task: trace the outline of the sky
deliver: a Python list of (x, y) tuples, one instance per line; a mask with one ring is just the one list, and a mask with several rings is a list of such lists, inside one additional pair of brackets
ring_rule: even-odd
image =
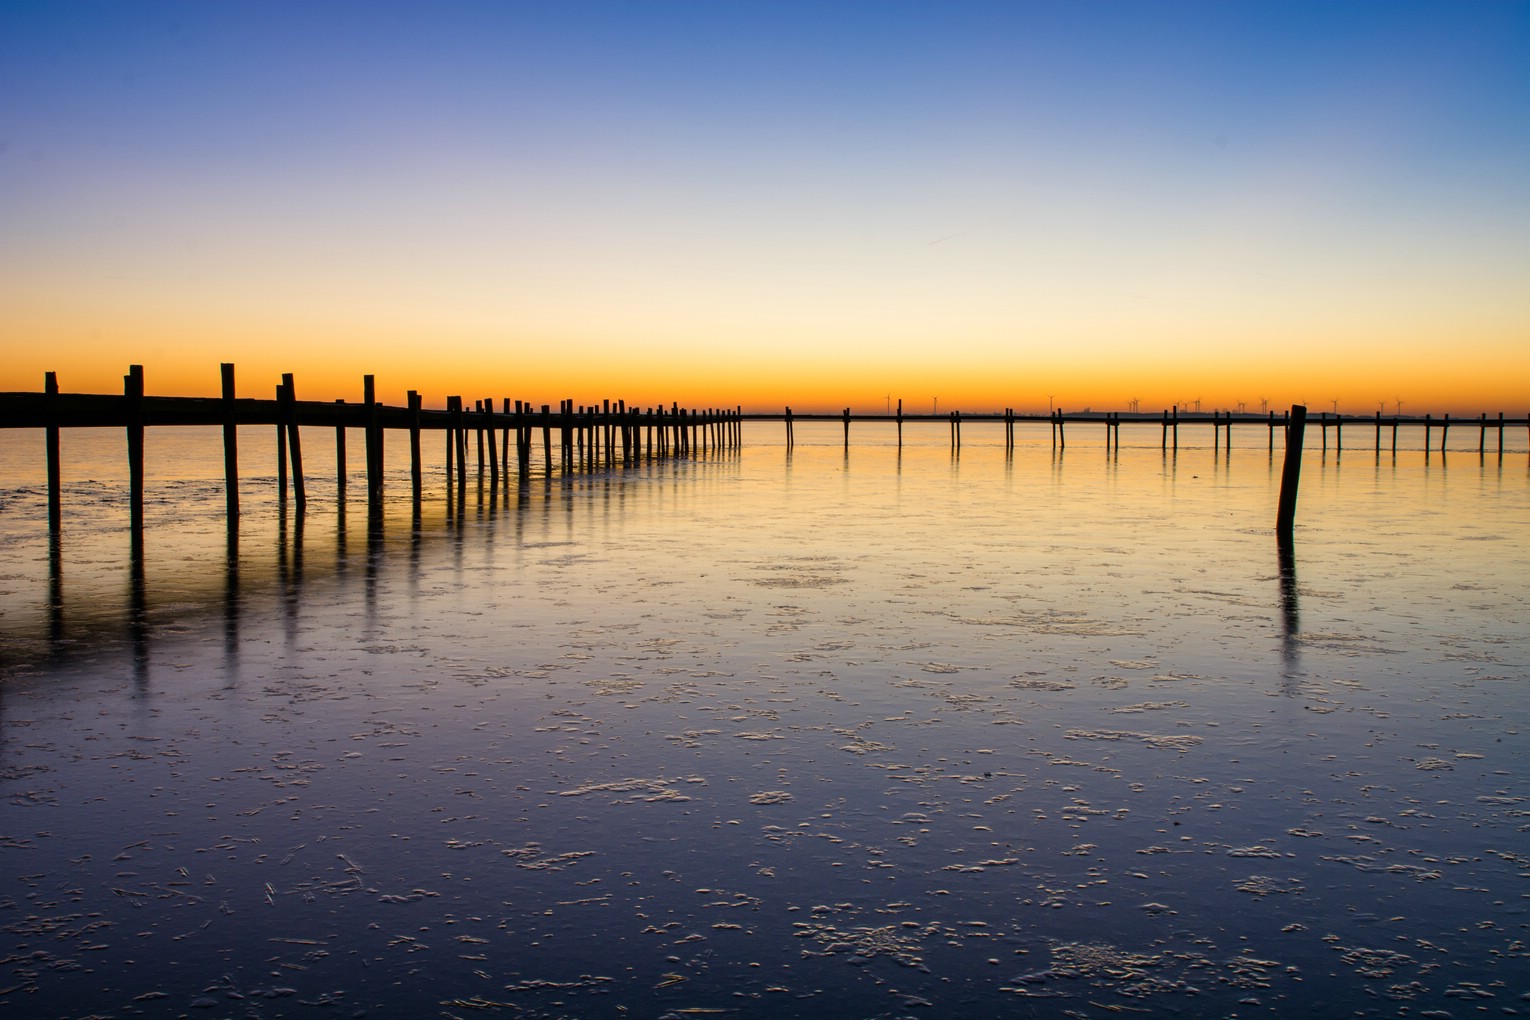
[(129, 364), (144, 364), (148, 393), (216, 394), (220, 362), (236, 363), (240, 396), (268, 396), (286, 371), (303, 399), (358, 399), (367, 372), (389, 404), (416, 388), (436, 407), (449, 395), (804, 410), (969, 409), (1279, 408), (1301, 401), (1316, 410), (1525, 414), (1530, 402), (1530, 2), (867, 2), (188, 2), (0, 2), (0, 390), (38, 390), (51, 369), (66, 392), (117, 392)]

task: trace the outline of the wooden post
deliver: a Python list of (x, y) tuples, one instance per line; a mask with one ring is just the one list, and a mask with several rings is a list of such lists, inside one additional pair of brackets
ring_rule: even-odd
[(447, 396), (446, 401), (446, 410), (448, 414), (448, 423), (445, 431), (446, 441), (445, 460), (447, 489), (451, 489), (455, 481), (455, 455), (456, 445), (455, 422), (455, 409), (458, 396)]
[(1057, 436), (1058, 442), (1057, 444), (1060, 449), (1065, 449), (1065, 437), (1063, 415), (1062, 408), (1057, 408)]
[(231, 363), (220, 364), (221, 378), (221, 397), (223, 416), (223, 434), (226, 504), (226, 518), (230, 527), (234, 527), (240, 513), (238, 489), (237, 426), (235, 399), (235, 366)]
[(850, 407), (843, 408), (842, 414), (844, 438), (844, 447), (848, 450), (848, 440), (850, 425)]
[(1273, 454), (1273, 433), (1275, 425), (1275, 411), (1269, 411), (1268, 428), (1268, 433), (1269, 451)]
[(605, 455), (604, 462), (607, 470), (614, 468), (615, 461), (614, 446), (614, 438), (611, 403), (610, 399), (603, 399), (602, 412), (602, 425), (605, 448)]
[(541, 408), (542, 428), (544, 455), (544, 473), (548, 476), (552, 475), (553, 465), (551, 457), (551, 414), (550, 405), (544, 404)]
[(1498, 454), (1500, 458), (1503, 456), (1504, 449), (1504, 413), (1500, 411), (1498, 417)]
[(1174, 452), (1177, 453), (1178, 443), (1178, 408), (1175, 404), (1172, 409), (1172, 420), (1171, 424), (1172, 436), (1172, 444)]
[(1448, 430), (1450, 423), (1450, 414), (1446, 411), (1441, 429), (1442, 435), (1440, 450), (1443, 456), (1446, 450), (1448, 435)]
[(368, 502), (371, 507), (380, 507), (383, 488), (383, 431), (379, 424), (377, 404), (375, 394), (375, 377), (367, 373), (364, 377), (364, 390)]
[(903, 443), (903, 424), (904, 420), (903, 413), (903, 402), (901, 397), (898, 402), (896, 415), (897, 417), (897, 425), (898, 447), (901, 450)]
[(452, 415), (452, 431), (454, 435), (457, 467), (456, 482), (458, 493), (465, 498), (467, 479), (467, 448), (465, 410), (465, 402), (460, 395), (453, 398)]
[(59, 393), (56, 372), (50, 371), (45, 373), (46, 415), (46, 446), (48, 485), (48, 516), (50, 533), (57, 535), (61, 530), (61, 468), (60, 431), (58, 423), (57, 398)]
[(288, 443), (292, 466), (292, 472), (297, 509), (301, 513), (306, 507), (306, 497), (295, 392), (294, 373), (284, 373), (282, 377), (285, 403), (285, 417), (287, 421)]
[(487, 437), (487, 451), (489, 456), (490, 478), (491, 486), (497, 490), (499, 475), (499, 462), (493, 414), (493, 397), (483, 400), (483, 424), (482, 431)]
[(1277, 539), (1285, 545), (1293, 541), (1294, 518), (1300, 474), (1306, 416), (1306, 406), (1293, 404), (1286, 432), (1286, 445), (1276, 525)]
[(1167, 452), (1169, 424), (1169, 411), (1164, 409), (1162, 415), (1161, 442), (1161, 452)]
[(143, 527), (144, 465), (144, 431), (143, 412), (144, 378), (142, 365), (131, 365), (128, 375), (124, 377), (124, 398), (130, 482), (130, 526), (135, 542), (140, 541)]
[[(346, 416), (343, 410), (336, 423), (335, 429), (336, 437), (337, 505), (338, 511), (343, 518), (346, 499), (347, 481), (346, 430)], [(346, 403), (343, 399), (336, 399), (335, 403), (342, 406)]]
[[(505, 470), (505, 488), (509, 489), (509, 425), (513, 420), (509, 414), (509, 399), (507, 395), (501, 407), (505, 416), (505, 427), (503, 427), (502, 439), (499, 450), (499, 461)], [(516, 439), (520, 440), (520, 434), (517, 430)], [(515, 453), (520, 454), (519, 447)]]
[(288, 475), (287, 430), (287, 417), (285, 411), (285, 384), (279, 382), (275, 389), (278, 490), (278, 503), (285, 513), (289, 488)]
[(481, 479), (484, 473), (485, 463), (485, 431), (483, 417), (484, 408), (482, 400), (476, 400), (475, 405), (475, 429), (477, 444), (477, 475)]
[(409, 414), (410, 451), (411, 455), (411, 479), (412, 501), (417, 507), (422, 498), (423, 474), (421, 447), (420, 416), (422, 405), (422, 396), (418, 391), (408, 390), (406, 396)]
[(1424, 445), (1424, 451), (1426, 454), (1426, 458), (1431, 449), (1431, 439), (1432, 417), (1432, 413), (1426, 413), (1424, 417), (1425, 434)]
[(785, 409), (785, 419), (787, 444), (788, 448), (794, 445), (793, 428), (793, 417), (791, 408), (788, 405)]

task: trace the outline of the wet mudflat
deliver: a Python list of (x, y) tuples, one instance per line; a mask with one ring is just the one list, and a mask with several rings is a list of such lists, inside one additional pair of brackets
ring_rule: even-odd
[(36, 528), (36, 485), (7, 490), (0, 628), (0, 1004), (33, 1016), (1074, 1016), (1476, 1016), (1530, 1012), (1530, 819), (1526, 803), (1530, 481), (1519, 456), (1309, 453), (1294, 558), (1281, 560), (1271, 533), (1280, 452), (1126, 449), (970, 446), (853, 446), (800, 426), (795, 450), (749, 441), (739, 455), (628, 471), (428, 502), (418, 523), (403, 501), (374, 529), (358, 505), (339, 522), (318, 483), (307, 516), (282, 518), (251, 491), (237, 551), (227, 552), (216, 472), (158, 479), (141, 563), (130, 562), (111, 477), (93, 471), (56, 558)]

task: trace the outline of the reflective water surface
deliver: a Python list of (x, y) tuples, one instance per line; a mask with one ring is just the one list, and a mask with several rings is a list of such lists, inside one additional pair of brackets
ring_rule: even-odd
[(65, 435), (65, 532), (48, 541), (39, 435), (0, 435), (0, 1003), (31, 1015), (758, 1017), (1038, 1016), (1437, 1016), (1530, 1011), (1530, 819), (1526, 803), (1530, 467), (1526, 453), (1321, 451), (1309, 436), (1294, 548), (1283, 555), (1271, 533), (1281, 457), (1257, 443), (1164, 452), (1151, 429), (1109, 452), (1073, 431), (1066, 451), (1029, 432), (1014, 452), (972, 427), (956, 457), (944, 431), (892, 433), (799, 425), (789, 451), (775, 428), (747, 427), (742, 451), (499, 488), (472, 480), (463, 499), (434, 481), (417, 516), (394, 448), (385, 514), (369, 518), (357, 478), (341, 515), (321, 442), (304, 434), (310, 504), (303, 515), (276, 508), (268, 432), (242, 436), (244, 515), (232, 540), (225, 527), (218, 436), (151, 429), (148, 528), (138, 549), (128, 538), (117, 434)]

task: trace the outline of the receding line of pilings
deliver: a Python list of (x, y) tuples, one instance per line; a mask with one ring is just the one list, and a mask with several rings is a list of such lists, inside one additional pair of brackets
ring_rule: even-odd
[[(1053, 447), (1066, 448), (1066, 426), (1105, 426), (1106, 452), (1119, 448), (1121, 424), (1160, 427), (1162, 450), (1178, 450), (1179, 426), (1212, 426), (1214, 450), (1232, 449), (1233, 427), (1267, 429), (1267, 450), (1274, 452), (1277, 429), (1284, 437), (1290, 428), (1292, 412), (1183, 412), (1178, 406), (1158, 412), (1065, 412), (1059, 408), (1046, 413), (1021, 414), (1008, 407), (1000, 412), (969, 413), (956, 410), (929, 414), (905, 413), (900, 399), (896, 411), (882, 414), (853, 414), (848, 407), (837, 413), (800, 413), (787, 406), (782, 413), (750, 413), (739, 416), (743, 422), (784, 422), (787, 447), (795, 445), (794, 424), (798, 422), (841, 422), (845, 446), (849, 448), (851, 423), (896, 423), (898, 444), (901, 448), (904, 423), (948, 423), (953, 449), (960, 449), (962, 423), (1003, 423), (1006, 450), (1013, 450), (1015, 424), (1050, 424)], [(1375, 452), (1383, 452), (1383, 436), (1389, 434), (1391, 452), (1396, 454), (1398, 429), (1403, 426), (1424, 428), (1424, 452), (1435, 449), (1433, 434), (1438, 431), (1438, 451), (1444, 454), (1450, 427), (1479, 429), (1478, 453), (1488, 453), (1488, 433), (1496, 433), (1497, 454), (1504, 454), (1506, 428), (1530, 428), (1530, 416), (1509, 419), (1500, 411), (1495, 418), (1483, 413), (1478, 418), (1392, 415), (1377, 412), (1374, 416), (1321, 413), (1305, 415), (1305, 426), (1321, 428), (1322, 451), (1329, 449), (1328, 430), (1333, 428), (1335, 452), (1342, 451), (1342, 429), (1347, 425), (1353, 429), (1374, 426)]]
[[(409, 433), (412, 499), (418, 512), (423, 490), (422, 430), (445, 432), (447, 484), (465, 492), (468, 474), (468, 436), (476, 437), (478, 477), (483, 478), (486, 455), (490, 482), (495, 488), (512, 477), (511, 436), (515, 438), (514, 476), (525, 482), (532, 476), (536, 433), (541, 434), (543, 476), (551, 478), (556, 467), (564, 476), (737, 450), (742, 444), (741, 408), (629, 407), (621, 400), (581, 406), (567, 399), (557, 408), (503, 397), (499, 413), (492, 398), (476, 400), (470, 410), (461, 396), (448, 396), (445, 410), (424, 410), (419, 392), (408, 390), (406, 408), (377, 403), (373, 375), (365, 375), (363, 403), (298, 401), (293, 373), (284, 374), (271, 400), (236, 398), (234, 364), (221, 365), (221, 397), (146, 397), (142, 366), (130, 366), (122, 394), (61, 394), (56, 372), (46, 372), (43, 392), (0, 393), (0, 428), (44, 428), (46, 435), (49, 531), (56, 534), (62, 529), (61, 429), (88, 427), (124, 427), (127, 441), (130, 527), (135, 537), (142, 533), (144, 501), (144, 429), (150, 425), (221, 426), (223, 435), (227, 518), (231, 532), (240, 514), (237, 428), (242, 425), (272, 425), (276, 427), (278, 500), (285, 508), (290, 494), (299, 511), (306, 509), (307, 497), (300, 426), (335, 428), (338, 505), (344, 507), (347, 475), (346, 429), (359, 427), (364, 433), (368, 508), (379, 510), (383, 494), (384, 439), (387, 429), (405, 430)], [(552, 456), (555, 433), (559, 456)]]
[[(510, 478), (529, 479), (538, 432), (543, 475), (592, 471), (741, 448), (743, 422), (785, 422), (787, 448), (793, 446), (795, 421), (840, 421), (848, 451), (852, 423), (895, 423), (901, 448), (904, 423), (947, 423), (953, 450), (960, 450), (962, 422), (1004, 424), (1006, 451), (1013, 451), (1015, 424), (1049, 423), (1054, 448), (1066, 448), (1066, 426), (1105, 426), (1106, 452), (1119, 449), (1121, 424), (1160, 427), (1162, 449), (1178, 451), (1179, 425), (1212, 425), (1215, 449), (1232, 448), (1233, 427), (1266, 427), (1268, 451), (1273, 452), (1276, 429), (1289, 436), (1292, 413), (1182, 412), (1178, 406), (1155, 413), (1091, 412), (1022, 414), (1009, 407), (1001, 412), (906, 414), (900, 399), (895, 413), (855, 415), (848, 407), (837, 413), (743, 413), (741, 409), (629, 408), (624, 401), (578, 406), (566, 399), (556, 409), (506, 397), (497, 413), (492, 398), (475, 400), (470, 410), (461, 396), (449, 396), (445, 410), (424, 410), (419, 392), (410, 390), (406, 408), (378, 404), (373, 375), (364, 376), (363, 403), (298, 401), (293, 374), (284, 374), (271, 401), (234, 397), (234, 365), (223, 364), (220, 398), (146, 397), (142, 366), (131, 366), (121, 394), (61, 394), (56, 373), (46, 372), (43, 392), (0, 393), (0, 427), (46, 429), (49, 529), (56, 534), (62, 527), (60, 429), (80, 427), (124, 427), (129, 463), (130, 523), (135, 535), (143, 526), (144, 428), (156, 425), (222, 426), (229, 525), (239, 517), (237, 426), (274, 425), (277, 430), (279, 500), (285, 507), (290, 487), (299, 510), (307, 501), (299, 426), (336, 428), (337, 503), (346, 503), (346, 428), (361, 428), (365, 434), (367, 505), (378, 509), (382, 501), (384, 435), (388, 429), (409, 431), (412, 497), (418, 508), (423, 490), (422, 431), (444, 431), (447, 479), (462, 493), (467, 485), (468, 436), (475, 436), (479, 478), (487, 468), (492, 486)], [(1305, 418), (1305, 426), (1321, 428), (1323, 451), (1328, 450), (1328, 428), (1334, 428), (1336, 451), (1342, 450), (1342, 427), (1372, 427), (1378, 455), (1388, 432), (1393, 454), (1401, 426), (1423, 427), (1425, 453), (1433, 449), (1433, 431), (1439, 429), (1439, 451), (1444, 454), (1450, 427), (1479, 428), (1479, 453), (1486, 454), (1488, 433), (1495, 432), (1500, 457), (1508, 427), (1530, 428), (1530, 415), (1468, 418), (1386, 415), (1378, 411), (1374, 417), (1323, 413)], [(553, 435), (557, 434), (558, 456), (553, 455)]]

